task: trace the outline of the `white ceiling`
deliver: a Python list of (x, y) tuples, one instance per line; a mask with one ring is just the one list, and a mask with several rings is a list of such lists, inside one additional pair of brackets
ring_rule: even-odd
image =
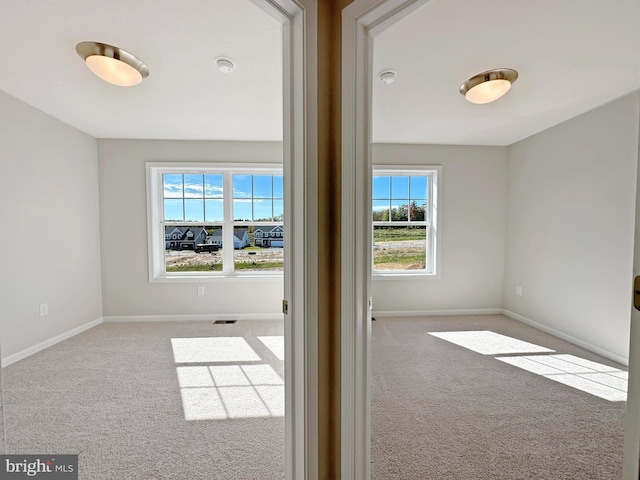
[[(91, 0), (0, 0), (0, 89), (98, 138), (257, 140), (280, 140), (282, 136), (282, 77), (281, 26), (276, 20), (247, 0), (112, 0), (108, 2)], [(136, 87), (118, 87), (105, 83), (90, 72), (75, 50), (75, 45), (86, 39), (116, 45), (139, 56), (150, 68), (150, 76)], [(219, 56), (231, 57), (237, 67), (231, 74), (223, 74), (216, 68), (215, 59)]]
[[(430, 0), (421, 8), (380, 34), (374, 44), (374, 76), (387, 67), (398, 71), (396, 82), (386, 87), (374, 80), (373, 123), (373, 138), (375, 142), (492, 145), (508, 145), (640, 88), (640, 0)], [(492, 104), (477, 105), (467, 102), (457, 89), (468, 77), (498, 67), (514, 68), (520, 73), (508, 94)]]
[[(282, 65), (280, 24), (249, 0), (112, 0), (108, 3), (86, 0), (0, 0), (0, 89), (98, 138), (192, 139), (197, 140), (282, 140)], [(376, 37), (374, 52), (374, 76), (385, 67), (399, 71), (395, 83), (385, 87), (374, 79), (374, 142), (507, 145), (640, 88), (640, 0), (432, 0)], [(75, 52), (75, 44), (88, 39), (118, 45), (141, 57), (150, 67), (150, 76), (136, 87), (122, 88), (106, 84), (92, 74)], [(459, 84), (474, 74), (499, 66), (517, 69), (521, 76), (507, 95), (491, 105), (472, 105), (458, 93)], [(238, 64), (235, 71), (225, 76), (215, 68), (215, 57), (228, 56)]]

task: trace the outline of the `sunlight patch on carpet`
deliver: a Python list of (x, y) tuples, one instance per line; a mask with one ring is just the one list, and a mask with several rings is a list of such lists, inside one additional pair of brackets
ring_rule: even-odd
[(545, 355), (502, 357), (495, 357), (500, 361), (517, 367), (601, 398), (611, 401), (626, 401), (627, 395), (627, 373), (619, 369), (571, 355), (562, 354), (560, 355)]
[(433, 336), (481, 354), (486, 355), (529, 353), (553, 352), (553, 350), (490, 331), (455, 331), (451, 332), (428, 332)]
[(280, 360), (284, 360), (284, 336), (258, 336), (258, 339)]
[(221, 398), (216, 388), (181, 388), (181, 394), (184, 411), (185, 420), (221, 420), (229, 418)]
[(567, 354), (521, 355), (554, 352), (554, 350), (490, 331), (452, 331), (450, 332), (429, 332), (430, 335), (462, 347), (484, 355), (512, 355), (504, 357), (495, 357), (497, 360), (604, 399), (611, 401), (627, 401), (628, 373), (614, 367)]
[(268, 417), (284, 417), (284, 382), (271, 365), (265, 364), (243, 365), (180, 366), (176, 368), (180, 388), (185, 420), (219, 420)]
[(171, 340), (175, 361), (177, 363), (203, 363), (226, 362), (238, 362), (257, 361), (262, 360), (242, 337), (204, 337), (202, 338), (172, 338)]
[(188, 367), (177, 367), (178, 380), (181, 388), (194, 387), (210, 387), (214, 386), (213, 378), (212, 378), (207, 366), (192, 366)]
[(269, 417), (270, 414), (266, 406), (254, 388), (250, 386), (243, 387), (222, 387), (218, 389), (220, 395), (228, 412), (229, 418), (244, 418)]
[(271, 366), (267, 364), (262, 364), (258, 365), (245, 365), (241, 367), (252, 385), (283, 385), (284, 382)]
[(257, 385), (255, 388), (261, 398), (267, 407), (272, 417), (285, 417), (284, 386), (264, 385)]
[(212, 376), (216, 386), (220, 387), (227, 386), (240, 386), (251, 385), (251, 383), (243, 371), (240, 365), (226, 365), (222, 366), (213, 366), (209, 367)]

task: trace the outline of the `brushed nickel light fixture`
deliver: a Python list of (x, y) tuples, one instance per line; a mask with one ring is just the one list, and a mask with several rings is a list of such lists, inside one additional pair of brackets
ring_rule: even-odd
[(483, 72), (472, 77), (463, 83), (459, 88), (459, 92), (470, 102), (477, 104), (486, 104), (494, 101), (506, 94), (518, 77), (518, 71), (507, 68), (500, 68)]
[(149, 68), (143, 61), (131, 53), (118, 47), (98, 42), (89, 41), (81, 42), (76, 45), (76, 50), (79, 56), (84, 59), (88, 68), (101, 79), (109, 83), (119, 86), (132, 86), (138, 84), (149, 75)]

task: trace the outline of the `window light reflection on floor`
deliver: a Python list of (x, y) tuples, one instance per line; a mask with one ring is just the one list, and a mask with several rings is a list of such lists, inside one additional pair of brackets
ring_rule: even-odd
[(203, 363), (226, 362), (237, 362), (260, 361), (261, 359), (256, 353), (242, 337), (204, 337), (200, 338), (171, 338), (174, 357), (176, 363)]
[[(265, 364), (261, 358), (242, 337), (204, 337), (200, 338), (171, 338), (174, 357), (176, 364), (218, 364), (216, 365), (188, 365), (178, 366), (176, 370), (186, 420), (216, 420), (267, 417), (284, 417), (284, 382), (271, 365)], [(263, 343), (277, 355), (279, 343), (284, 351), (283, 337), (264, 337)]]
[(553, 350), (490, 331), (454, 331), (450, 332), (430, 332), (428, 334), (484, 355), (553, 352)]
[(428, 332), (433, 336), (484, 355), (510, 355), (508, 356), (495, 356), (497, 360), (610, 401), (626, 401), (627, 395), (628, 373), (620, 369), (588, 360), (569, 354), (549, 354), (548, 352), (555, 353), (553, 350), (490, 331), (454, 331), (450, 332)]
[(534, 356), (495, 357), (500, 361), (542, 376), (549, 379), (591, 394), (610, 401), (626, 401), (627, 395), (627, 373), (619, 369), (587, 360), (571, 355), (536, 355)]
[(284, 360), (284, 336), (259, 336), (258, 339), (280, 360)]
[(253, 365), (191, 366), (177, 367), (178, 377), (185, 416), (185, 420), (215, 420), (266, 417), (284, 417), (284, 382), (271, 366), (267, 364)]

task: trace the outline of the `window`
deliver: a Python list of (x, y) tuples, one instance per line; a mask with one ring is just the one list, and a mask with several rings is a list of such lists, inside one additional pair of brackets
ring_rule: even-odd
[(275, 230), (283, 231), (283, 179), (281, 165), (226, 166), (211, 164), (147, 163), (150, 281), (185, 278), (222, 277), (241, 273), (249, 275), (281, 275), (284, 265), (284, 238), (277, 242), (267, 242), (255, 234), (256, 230), (263, 232)]
[(420, 168), (416, 167), (400, 168), (373, 167), (372, 196), (373, 244), (373, 273), (380, 275), (387, 274), (402, 275), (413, 274), (436, 275), (437, 208), (438, 204), (437, 179), (441, 167)]
[(264, 239), (264, 233), (282, 230), (283, 212), (283, 174), (276, 175), (268, 174), (243, 174), (232, 174), (233, 191), (234, 242), (244, 249), (243, 245), (250, 246), (251, 251), (234, 249), (234, 267), (235, 271), (246, 270), (274, 270), (281, 271), (283, 267), (283, 241), (275, 242)]

